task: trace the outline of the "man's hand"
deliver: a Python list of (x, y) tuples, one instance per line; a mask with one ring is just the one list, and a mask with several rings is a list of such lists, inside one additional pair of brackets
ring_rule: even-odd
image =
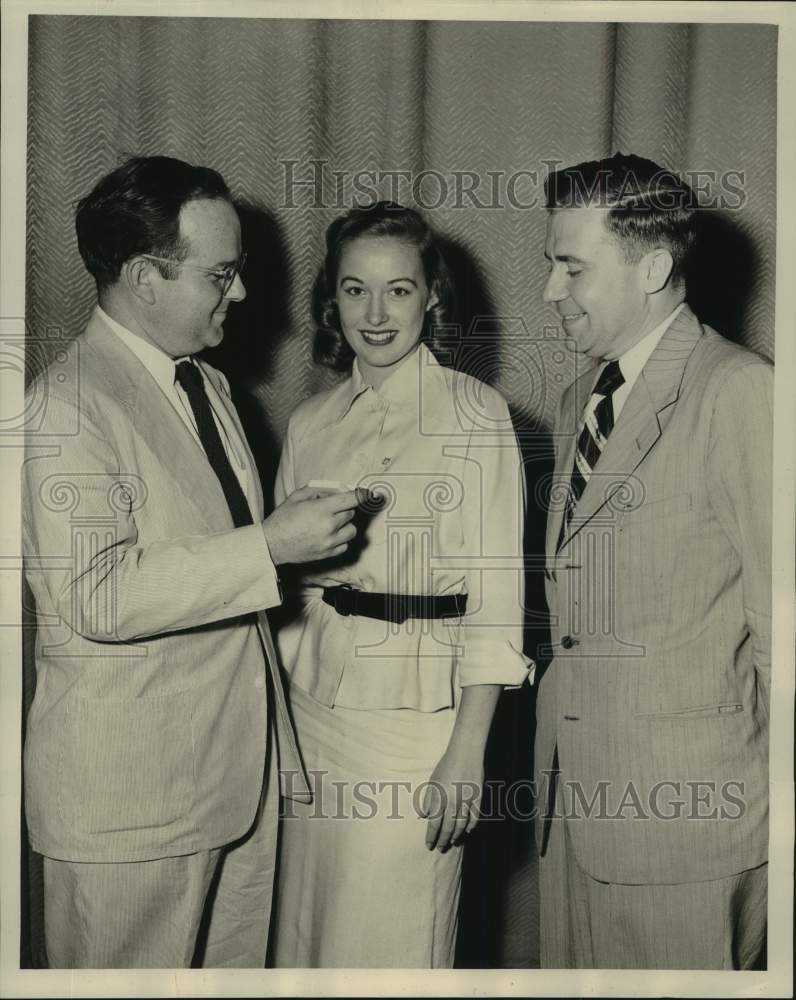
[(320, 496), (316, 488), (305, 486), (293, 492), (261, 523), (274, 565), (309, 562), (334, 557), (343, 553), (356, 535), (356, 528), (350, 523), (360, 503), (366, 499), (367, 491), (355, 490)]

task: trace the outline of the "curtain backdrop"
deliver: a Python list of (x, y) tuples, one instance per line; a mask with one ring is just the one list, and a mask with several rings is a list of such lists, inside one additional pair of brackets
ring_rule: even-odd
[[(45, 341), (45, 354), (81, 330), (94, 302), (94, 288), (78, 257), (73, 224), (74, 202), (130, 154), (165, 154), (214, 167), (223, 174), (240, 204), (249, 259), (244, 276), (249, 296), (227, 323), (227, 338), (212, 360), (229, 373), (267, 488), (287, 420), (296, 403), (332, 380), (311, 362), (310, 294), (329, 221), (352, 204), (378, 195), (418, 204), (447, 242), (457, 281), (458, 313), (469, 366), (507, 395), (521, 435), (529, 481), (528, 549), (539, 553), (544, 512), (535, 504), (535, 484), (549, 467), (548, 429), (561, 391), (576, 374), (575, 360), (541, 296), (546, 274), (541, 183), (550, 160), (568, 164), (621, 150), (651, 157), (674, 171), (703, 172), (696, 185), (724, 206), (707, 220), (705, 250), (688, 294), (703, 318), (728, 336), (773, 358), (776, 195), (776, 27), (743, 25), (374, 21), (36, 16), (30, 18), (27, 222), (27, 316), (29, 337)], [(468, 848), (461, 947), (463, 965), (528, 966), (537, 960), (535, 874), (529, 823), (483, 824)], [(492, 752), (493, 772), (509, 781), (530, 776), (532, 691), (506, 695)], [(24, 857), (26, 924), (22, 963), (41, 964), (41, 885), (36, 860)], [(544, 636), (542, 587), (529, 575), (529, 651)], [(26, 660), (26, 700), (32, 689), (30, 657)]]

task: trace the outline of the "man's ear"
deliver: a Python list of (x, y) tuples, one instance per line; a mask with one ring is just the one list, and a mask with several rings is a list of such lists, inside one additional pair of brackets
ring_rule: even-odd
[(154, 265), (141, 256), (131, 258), (122, 265), (120, 280), (129, 292), (148, 305), (153, 305), (156, 300), (156, 293), (152, 280)]
[(672, 254), (666, 248), (658, 248), (648, 253), (642, 258), (641, 277), (644, 291), (651, 294), (661, 291), (667, 284), (671, 276), (674, 264)]

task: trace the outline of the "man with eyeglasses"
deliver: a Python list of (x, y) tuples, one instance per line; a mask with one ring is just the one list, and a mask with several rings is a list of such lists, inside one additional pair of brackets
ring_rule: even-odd
[(45, 934), (49, 965), (60, 968), (265, 966), (280, 790), (307, 801), (309, 794), (285, 704), (265, 609), (281, 602), (276, 566), (340, 555), (354, 536), (355, 491), (320, 498), (309, 488), (299, 489), (267, 517), (253, 460), (223, 376), (195, 355), (221, 341), (228, 307), (245, 298), (240, 224), (226, 184), (216, 172), (166, 157), (134, 158), (101, 180), (78, 205), (76, 223), (80, 254), (97, 284), (98, 303), (84, 333), (71, 346), (77, 357), (74, 380), (43, 372), (30, 387), (42, 420), (30, 437), (24, 476), (23, 533), (27, 576), (37, 605), (36, 692), (27, 722), (25, 761), (26, 816), (32, 848), (44, 856)]

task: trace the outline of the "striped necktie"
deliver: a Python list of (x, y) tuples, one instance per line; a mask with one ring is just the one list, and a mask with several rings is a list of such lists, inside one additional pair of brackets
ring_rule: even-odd
[(601, 397), (594, 408), (587, 408), (587, 414), (577, 444), (566, 508), (559, 540), (559, 548), (563, 537), (564, 531), (569, 525), (575, 508), (596, 465), (614, 425), (613, 394), (625, 381), (617, 360), (608, 363), (601, 372), (593, 391), (592, 398), (596, 396)]

